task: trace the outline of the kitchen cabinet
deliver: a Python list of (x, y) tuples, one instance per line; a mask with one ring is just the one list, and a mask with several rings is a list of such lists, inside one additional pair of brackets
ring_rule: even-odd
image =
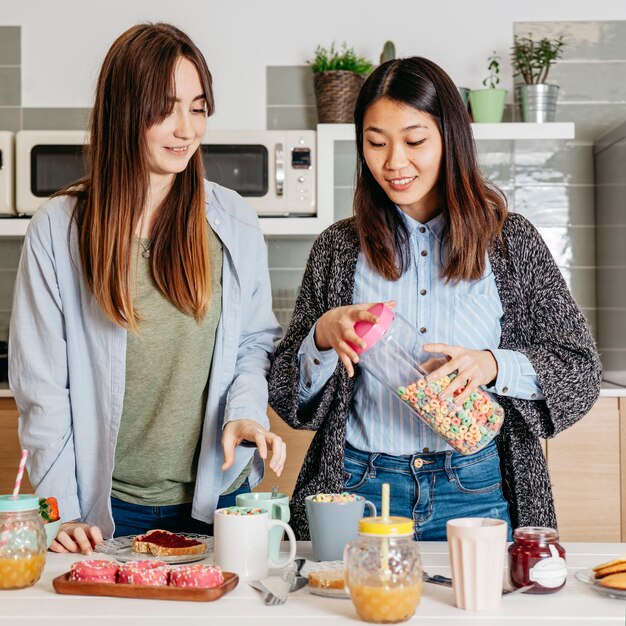
[(610, 397), (601, 397), (587, 415), (577, 423), (554, 438), (546, 441), (546, 455), (553, 491), (561, 538), (566, 541), (624, 541), (626, 537), (626, 487), (622, 487), (626, 473), (626, 398)]
[[(21, 454), (17, 433), (17, 424), (18, 414), (14, 399), (11, 397), (0, 397), (0, 494), (7, 494), (12, 492), (14, 485)], [(32, 488), (25, 472), (20, 489), (21, 493), (32, 493)]]

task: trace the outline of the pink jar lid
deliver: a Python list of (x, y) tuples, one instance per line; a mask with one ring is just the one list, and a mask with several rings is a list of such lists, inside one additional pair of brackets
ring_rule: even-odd
[(365, 348), (351, 344), (357, 354), (361, 354), (377, 343), (387, 330), (394, 318), (394, 312), (383, 303), (376, 303), (367, 310), (380, 318), (377, 324), (372, 323), (368, 321), (359, 321), (355, 323), (354, 329), (356, 333), (366, 344)]

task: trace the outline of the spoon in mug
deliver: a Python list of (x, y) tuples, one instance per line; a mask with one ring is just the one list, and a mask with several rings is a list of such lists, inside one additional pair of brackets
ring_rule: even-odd
[(271, 495), (271, 499), (274, 499), (278, 497), (279, 486), (273, 486), (272, 488)]

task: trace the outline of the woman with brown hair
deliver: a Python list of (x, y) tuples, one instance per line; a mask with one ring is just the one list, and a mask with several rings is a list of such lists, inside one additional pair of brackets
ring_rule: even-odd
[(10, 382), (20, 413), (19, 432), (22, 446), (30, 451), (28, 474), (39, 496), (56, 496), (63, 521), (52, 550), (89, 552), (104, 537), (141, 533), (154, 528), (176, 531), (209, 532), (215, 508), (234, 503), (234, 495), (261, 480), (264, 458), (271, 456), (270, 467), (280, 475), (287, 454), (281, 438), (267, 430), (267, 377), (269, 357), (280, 331), (273, 313), (265, 244), (255, 213), (236, 193), (205, 180), (199, 147), (214, 106), (211, 75), (202, 54), (186, 34), (169, 24), (143, 24), (130, 28), (113, 43), (101, 68), (91, 120), (87, 176), (47, 201), (33, 217), (26, 236), (16, 282), (10, 334)]
[[(445, 541), (447, 519), (470, 516), (505, 519), (510, 526), (554, 526), (556, 522), (547, 469), (538, 438), (552, 437), (584, 416), (599, 395), (601, 368), (588, 325), (573, 300), (556, 265), (539, 234), (523, 216), (508, 213), (504, 195), (480, 173), (468, 114), (454, 84), (442, 69), (427, 59), (416, 57), (385, 62), (372, 73), (361, 90), (355, 109), (357, 164), (354, 217), (332, 225), (314, 242), (289, 330), (274, 354), (269, 383), (270, 404), (290, 426), (317, 431), (301, 470), (293, 498), (291, 523), (301, 539), (308, 535), (303, 498), (317, 492), (354, 492), (380, 505), (382, 483), (391, 483), (391, 514), (413, 518), (416, 539)], [(365, 346), (352, 327), (358, 320), (378, 321), (367, 309), (375, 302), (388, 302), (416, 328), (426, 351), (445, 355), (444, 364), (431, 374), (434, 380), (455, 372), (457, 377), (442, 394), (449, 399), (460, 386), (466, 387), (454, 400), (459, 405), (479, 387), (493, 393), (506, 412), (503, 426), (497, 438), (476, 453), (466, 456), (455, 451), (367, 371), (357, 366), (359, 359), (352, 345)]]

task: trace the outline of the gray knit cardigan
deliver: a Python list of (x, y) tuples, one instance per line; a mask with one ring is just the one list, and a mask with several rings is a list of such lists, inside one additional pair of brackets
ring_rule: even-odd
[[(496, 397), (505, 410), (505, 420), (497, 441), (500, 457), (504, 494), (508, 502), (513, 526), (557, 526), (548, 472), (539, 439), (552, 437), (573, 424), (588, 412), (598, 397), (601, 383), (601, 365), (588, 325), (572, 297), (555, 262), (540, 235), (527, 219), (515, 213), (508, 215), (503, 232), (505, 249), (495, 244), (489, 255), (504, 313), (500, 348), (518, 351), (526, 355), (534, 367), (546, 398), (540, 402), (501, 396)], [(298, 349), (317, 319), (330, 309), (352, 303), (355, 272), (360, 247), (353, 217), (334, 224), (315, 239), (288, 332), (275, 351), (269, 378), (269, 403), (282, 419), (294, 428), (317, 430), (302, 466), (291, 503), (291, 524), (300, 540), (309, 538), (303, 498), (318, 492), (342, 492), (344, 477), (344, 453), (346, 421), (354, 385), (340, 362), (312, 407), (303, 412), (298, 410), (299, 380)]]

